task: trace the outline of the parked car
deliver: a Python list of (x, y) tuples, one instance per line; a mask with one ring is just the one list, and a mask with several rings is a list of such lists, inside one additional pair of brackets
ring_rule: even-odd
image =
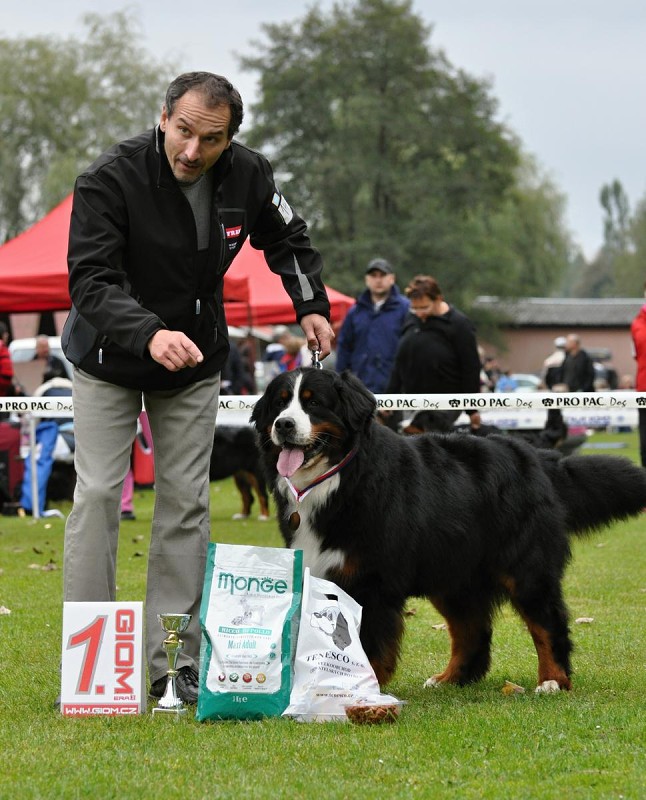
[[(43, 373), (42, 363), (34, 361), (36, 337), (31, 337), (11, 340), (9, 347), (14, 369), (15, 380), (30, 394), (42, 383)], [(68, 377), (72, 380), (73, 366), (66, 358), (62, 350), (60, 336), (49, 336), (50, 353), (62, 361)]]
[(516, 392), (528, 392), (539, 391), (542, 387), (540, 378), (534, 374), (528, 373), (512, 373), (510, 377), (516, 381), (517, 387), (513, 390)]
[(614, 390), (618, 388), (619, 380), (616, 370), (612, 362), (612, 353), (609, 348), (597, 347), (584, 348), (592, 360), (595, 373), (595, 387), (599, 390), (607, 389)]

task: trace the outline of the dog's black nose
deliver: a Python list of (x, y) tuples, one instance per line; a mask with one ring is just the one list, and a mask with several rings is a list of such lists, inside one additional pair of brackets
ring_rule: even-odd
[(280, 417), (276, 419), (274, 424), (276, 432), (285, 436), (293, 432), (296, 426), (296, 423), (294, 419), (290, 417)]

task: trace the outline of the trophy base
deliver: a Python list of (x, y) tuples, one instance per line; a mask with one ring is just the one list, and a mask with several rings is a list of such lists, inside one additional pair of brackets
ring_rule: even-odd
[(168, 708), (157, 706), (152, 709), (152, 714), (170, 714), (174, 715), (179, 716), (183, 715), (187, 713), (187, 708), (182, 706), (183, 707)]

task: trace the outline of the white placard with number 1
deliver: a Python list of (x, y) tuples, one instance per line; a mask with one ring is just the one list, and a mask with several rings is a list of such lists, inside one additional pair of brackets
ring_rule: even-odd
[(61, 687), (61, 713), (65, 716), (84, 716), (138, 714), (146, 710), (146, 700), (143, 649), (143, 604), (139, 602), (65, 602), (63, 608)]

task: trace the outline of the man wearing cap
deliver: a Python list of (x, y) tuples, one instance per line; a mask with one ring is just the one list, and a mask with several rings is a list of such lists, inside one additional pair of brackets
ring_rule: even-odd
[(543, 382), (548, 390), (552, 390), (555, 385), (563, 383), (563, 364), (566, 354), (565, 352), (566, 340), (564, 336), (559, 336), (554, 341), (555, 350), (545, 360), (543, 364), (542, 375)]
[(395, 283), (396, 276), (392, 265), (384, 258), (375, 258), (369, 262), (365, 272), (366, 289), (361, 293), (355, 304), (349, 311), (340, 330), (338, 338), (336, 368), (340, 372), (348, 368), (374, 393), (384, 393), (391, 372), (403, 324), (407, 317), (410, 302), (399, 290)]

